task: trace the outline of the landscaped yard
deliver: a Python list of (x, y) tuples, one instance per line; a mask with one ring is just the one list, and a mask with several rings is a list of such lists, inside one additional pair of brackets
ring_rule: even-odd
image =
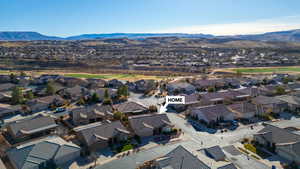
[(242, 68), (232, 69), (233, 71), (243, 73), (260, 73), (277, 72), (299, 72), (300, 74), (300, 67), (272, 67), (268, 68)]

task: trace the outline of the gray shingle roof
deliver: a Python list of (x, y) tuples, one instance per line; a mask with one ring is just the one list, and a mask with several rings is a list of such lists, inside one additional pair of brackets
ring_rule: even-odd
[(148, 108), (143, 105), (135, 102), (128, 101), (130, 102), (126, 102), (114, 105), (115, 108), (119, 111), (125, 113), (136, 113), (143, 112), (147, 110), (147, 109)]
[(112, 116), (112, 112), (113, 112), (112, 106), (108, 105), (93, 105), (91, 106), (76, 108), (71, 111), (72, 113), (73, 122), (74, 121), (81, 121), (79, 120), (83, 118), (87, 119), (91, 119), (99, 117), (101, 118), (106, 116), (108, 115)]
[(205, 152), (215, 160), (217, 161), (222, 160), (226, 159), (225, 158), (225, 155), (220, 146), (214, 146), (212, 147), (207, 148), (206, 147)]
[(136, 134), (140, 133), (141, 130), (144, 130), (150, 127), (151, 128), (158, 128), (163, 127), (172, 123), (170, 121), (166, 114), (147, 114), (145, 115), (138, 115), (129, 117), (129, 122), (132, 128)]
[[(120, 132), (122, 132), (126, 134), (129, 134), (129, 131), (122, 125), (120, 121), (113, 121), (115, 122), (107, 123), (102, 123), (100, 122), (92, 123), (88, 125), (78, 127), (73, 130), (82, 136), (84, 140), (83, 140), (88, 146), (96, 142), (104, 141), (105, 142), (109, 139), (114, 137), (115, 136)], [(103, 140), (100, 139), (102, 138)]]
[(294, 96), (284, 95), (280, 95), (282, 96), (277, 96), (276, 98), (289, 104), (298, 105), (300, 105), (300, 97)]
[(49, 117), (42, 116), (38, 116), (33, 118), (24, 120), (10, 124), (9, 126), (14, 135), (18, 136), (22, 136), (26, 133), (30, 133), (29, 134), (41, 131), (46, 130), (57, 127), (57, 125), (54, 120), (53, 118)]
[(296, 133), (291, 132), (286, 129), (284, 129), (268, 124), (262, 129), (257, 133), (263, 137), (263, 138), (272, 143), (280, 144), (283, 143), (288, 143), (299, 142), (300, 140), (300, 135), (294, 134)]
[(187, 150), (182, 146), (179, 146), (173, 150), (166, 155), (162, 158), (161, 159), (157, 159), (156, 161), (161, 168), (183, 169), (210, 169), (210, 167), (205, 164), (199, 159)]
[(252, 99), (253, 102), (257, 104), (267, 105), (270, 104), (280, 104), (284, 103), (284, 102), (280, 100), (275, 98), (275, 97), (259, 96), (257, 97)]
[(224, 166), (218, 167), (218, 169), (237, 169), (237, 168), (233, 163), (229, 163), (231, 164), (228, 164)]
[(226, 116), (234, 113), (228, 109), (225, 105), (220, 104), (218, 105), (212, 105), (200, 107), (196, 107), (192, 109), (193, 110), (191, 111), (196, 110), (195, 112), (201, 112), (209, 121), (217, 119), (217, 118), (223, 116), (221, 117), (226, 117)]
[(71, 143), (69, 143), (65, 141), (59, 137), (55, 136), (51, 136), (53, 137), (49, 137), (34, 141), (24, 144), (21, 145), (11, 149), (7, 152), (7, 154), (10, 160), (13, 164), (15, 164), (18, 169), (36, 169), (41, 163), (57, 158), (56, 156), (63, 158), (65, 154), (66, 155), (70, 153), (68, 152), (80, 151), (80, 147), (77, 146)]

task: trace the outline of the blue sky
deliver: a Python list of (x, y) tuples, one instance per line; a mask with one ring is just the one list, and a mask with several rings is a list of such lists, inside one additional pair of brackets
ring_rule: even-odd
[(131, 33), (150, 32), (152, 33), (157, 32), (172, 33), (176, 32), (183, 33), (207, 33), (219, 35), (242, 34), (250, 34), (300, 28), (300, 0), (0, 0), (0, 31), (35, 31), (49, 35), (66, 36), (90, 33), (103, 33), (126, 32)]

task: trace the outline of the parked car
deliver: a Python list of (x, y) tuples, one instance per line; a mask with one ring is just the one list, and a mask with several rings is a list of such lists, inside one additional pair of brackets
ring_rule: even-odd
[(66, 109), (61, 107), (58, 108), (57, 107), (54, 113), (58, 113), (66, 111)]

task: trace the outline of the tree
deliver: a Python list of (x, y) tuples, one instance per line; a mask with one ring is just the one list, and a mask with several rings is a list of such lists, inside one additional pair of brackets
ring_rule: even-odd
[(215, 92), (216, 91), (215, 87), (209, 87), (208, 90), (208, 92)]
[(104, 96), (103, 104), (112, 104), (112, 101), (110, 96), (109, 93), (108, 89), (105, 89)]
[(149, 111), (152, 112), (157, 112), (157, 107), (154, 105), (150, 105), (149, 107)]
[(121, 96), (125, 97), (128, 97), (129, 95), (128, 86), (126, 85), (122, 85), (124, 86), (120, 86), (117, 91), (118, 98), (123, 97)]
[(113, 115), (114, 119), (119, 120), (121, 120), (123, 115), (123, 113), (118, 111), (114, 112)]
[(27, 76), (25, 72), (23, 71), (21, 71), (20, 74), (20, 76)]
[(17, 86), (13, 88), (12, 93), (12, 103), (15, 104), (19, 104), (23, 103), (24, 99), (24, 97), (22, 91), (20, 87)]
[(13, 83), (17, 83), (18, 79), (17, 81), (17, 76), (13, 73), (11, 73), (10, 76), (10, 81)]
[(285, 88), (281, 86), (277, 86), (279, 87), (276, 87), (276, 93), (277, 95), (281, 95), (285, 94)]
[(55, 94), (55, 88), (53, 82), (48, 82), (46, 86), (46, 93), (47, 95), (51, 95)]
[(32, 91), (29, 91), (26, 96), (26, 98), (30, 100), (34, 98), (34, 95)]
[(99, 101), (99, 97), (97, 93), (93, 93), (91, 100), (91, 102), (95, 103)]

